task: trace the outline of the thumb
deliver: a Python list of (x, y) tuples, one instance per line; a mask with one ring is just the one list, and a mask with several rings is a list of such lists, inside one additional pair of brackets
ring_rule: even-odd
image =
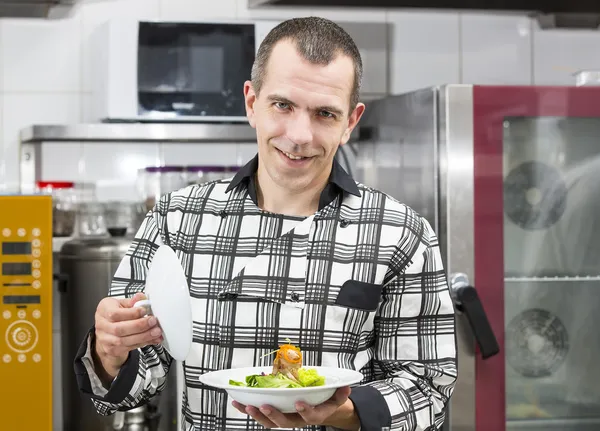
[(129, 298), (125, 298), (120, 300), (121, 306), (128, 308), (129, 308), (133, 307), (135, 303), (143, 299), (146, 299), (146, 295), (142, 292), (137, 292), (133, 297)]

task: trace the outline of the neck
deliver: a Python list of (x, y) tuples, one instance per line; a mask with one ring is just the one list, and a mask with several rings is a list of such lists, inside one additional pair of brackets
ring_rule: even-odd
[(265, 171), (259, 167), (256, 174), (257, 192), (257, 198), (259, 207), (265, 211), (293, 216), (309, 216), (313, 214), (317, 211), (321, 194), (327, 183), (329, 176), (329, 172), (324, 176), (324, 180), (319, 180), (319, 186), (312, 185), (302, 190), (292, 191), (282, 187), (271, 179)]

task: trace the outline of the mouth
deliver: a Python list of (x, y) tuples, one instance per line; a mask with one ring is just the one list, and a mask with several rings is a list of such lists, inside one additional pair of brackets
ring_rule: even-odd
[(282, 151), (278, 149), (277, 148), (278, 153), (289, 163), (293, 163), (295, 165), (302, 164), (308, 162), (312, 157), (296, 155)]

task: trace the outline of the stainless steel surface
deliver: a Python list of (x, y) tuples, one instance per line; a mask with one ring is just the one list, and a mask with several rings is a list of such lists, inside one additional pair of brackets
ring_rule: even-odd
[[(131, 242), (131, 238), (119, 237), (75, 239), (64, 244), (58, 256), (59, 272), (67, 280), (60, 294), (61, 298), (62, 358), (63, 418), (64, 424), (63, 431), (103, 431), (112, 430), (114, 417), (104, 417), (97, 414), (90, 400), (80, 395), (73, 372), (73, 360), (80, 345), (93, 323), (96, 308), (101, 299), (107, 296), (112, 277)], [(175, 410), (174, 373), (170, 373), (170, 379), (174, 384), (168, 384), (163, 395), (155, 400), (160, 406), (162, 415), (160, 431), (174, 430), (173, 421), (177, 416)]]
[(256, 142), (256, 132), (249, 124), (199, 124), (177, 123), (101, 123), (99, 124), (46, 125), (33, 125), (21, 130), (20, 135), (21, 143), (50, 142), (148, 142), (164, 143), (175, 142), (179, 143)]
[(75, 143), (90, 142), (120, 143), (124, 142), (133, 143), (151, 142), (164, 144), (173, 143), (188, 143), (192, 144), (213, 143), (241, 143), (256, 144), (256, 137), (255, 130), (248, 124), (214, 124), (162, 123), (103, 123), (99, 124), (51, 125), (33, 125), (21, 130), (20, 135), (21, 142), (20, 151), (20, 193), (33, 193), (36, 182), (41, 179), (42, 163), (42, 154), (41, 145), (50, 145), (54, 142), (71, 142)]
[(368, 103), (361, 123), (360, 138), (356, 163), (358, 180), (389, 194), (400, 201), (408, 205), (428, 220), (435, 229), (439, 226), (437, 193), (438, 189), (438, 165), (435, 146), (436, 138), (436, 90), (429, 89), (392, 97)]
[[(368, 104), (361, 126), (361, 138), (358, 145), (357, 168), (359, 181), (384, 191), (415, 209), (428, 219), (438, 234), (445, 264), (448, 274), (463, 273), (463, 282), (470, 280), (474, 286), (473, 227), (473, 128), (472, 86), (452, 85), (446, 87), (425, 89), (402, 95), (393, 96)], [(475, 342), (468, 322), (459, 315), (457, 319), (457, 331), (459, 379), (452, 399), (445, 431), (475, 431)]]
[[(469, 85), (453, 85), (443, 88), (440, 94), (440, 171), (441, 183), (440, 192), (442, 197), (441, 216), (442, 226), (445, 226), (446, 244), (444, 254), (447, 260), (446, 269), (449, 274), (464, 273), (476, 288), (478, 282), (474, 278), (474, 213), (473, 204), (474, 183), (473, 170), (474, 166), (473, 147), (473, 88)], [(458, 372), (459, 376), (451, 402), (450, 414), (452, 431), (475, 431), (475, 367), (474, 340), (468, 324), (463, 316), (457, 315)]]

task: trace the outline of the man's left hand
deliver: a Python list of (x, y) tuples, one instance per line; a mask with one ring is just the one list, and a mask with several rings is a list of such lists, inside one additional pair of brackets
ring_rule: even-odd
[(356, 415), (352, 401), (348, 398), (352, 389), (348, 387), (344, 387), (337, 390), (333, 397), (321, 404), (313, 407), (301, 402), (296, 404), (297, 413), (284, 414), (270, 406), (261, 406), (260, 409), (252, 406), (245, 406), (233, 400), (233, 406), (242, 413), (249, 415), (259, 423), (268, 429), (275, 428), (300, 428), (309, 425), (320, 425), (335, 426), (339, 428), (351, 430), (354, 429), (359, 429), (360, 424)]

